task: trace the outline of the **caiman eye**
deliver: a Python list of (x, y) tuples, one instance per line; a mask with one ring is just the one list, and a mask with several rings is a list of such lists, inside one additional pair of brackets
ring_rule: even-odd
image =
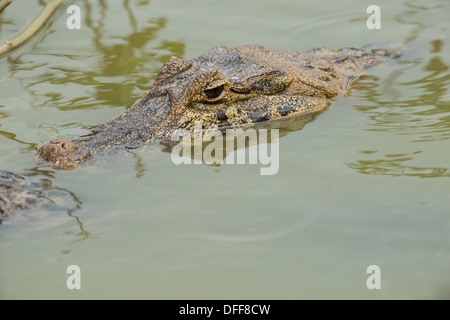
[(208, 97), (206, 98), (212, 99), (216, 98), (220, 96), (224, 89), (224, 85), (223, 85), (210, 89), (204, 90), (204, 94)]

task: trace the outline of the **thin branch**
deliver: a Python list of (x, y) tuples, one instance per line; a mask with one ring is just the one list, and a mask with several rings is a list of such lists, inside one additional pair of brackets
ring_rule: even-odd
[(13, 0), (3, 0), (0, 4), (0, 13), (8, 6), (10, 5)]
[(55, 12), (66, 0), (50, 0), (40, 12), (34, 21), (21, 33), (12, 40), (7, 40), (4, 44), (0, 46), (0, 56), (5, 54), (18, 47), (34, 36), (48, 21)]

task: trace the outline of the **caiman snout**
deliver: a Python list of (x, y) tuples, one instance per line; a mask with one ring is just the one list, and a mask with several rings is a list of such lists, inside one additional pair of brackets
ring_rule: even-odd
[(54, 154), (67, 155), (73, 152), (77, 149), (77, 146), (72, 142), (68, 140), (61, 139), (57, 139), (51, 141), (45, 145), (41, 148), (41, 154), (43, 155), (50, 154)]
[(38, 150), (39, 155), (42, 159), (47, 161), (56, 165), (66, 166), (70, 167), (83, 160), (89, 156), (89, 154), (81, 149), (75, 142), (63, 139), (57, 139), (49, 142), (43, 146)]

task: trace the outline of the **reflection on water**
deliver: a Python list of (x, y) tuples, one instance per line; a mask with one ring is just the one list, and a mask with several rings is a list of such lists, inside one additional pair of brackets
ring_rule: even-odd
[(439, 167), (426, 167), (408, 166), (407, 162), (414, 159), (413, 155), (422, 152), (418, 151), (411, 154), (388, 154), (383, 157), (383, 159), (377, 160), (358, 160), (352, 163), (347, 163), (348, 167), (354, 169), (363, 174), (381, 175), (400, 176), (412, 176), (421, 178), (450, 177), (450, 173), (447, 168)]
[[(381, 158), (375, 155), (370, 155), (371, 159), (357, 160), (347, 163), (348, 167), (356, 170), (360, 173), (367, 174), (399, 176), (411, 176), (424, 178), (441, 177), (450, 177), (449, 167), (435, 166), (418, 166), (408, 165), (408, 161), (412, 161), (418, 153), (427, 153), (428, 144), (422, 144), (448, 140), (450, 136), (450, 97), (448, 91), (450, 84), (449, 66), (444, 59), (449, 54), (443, 51), (445, 44), (443, 39), (436, 38), (428, 40), (429, 48), (423, 48), (425, 57), (418, 57), (405, 52), (405, 57), (399, 58), (399, 66), (392, 71), (382, 80), (375, 75), (362, 77), (357, 84), (358, 91), (356, 93), (363, 98), (364, 104), (355, 105), (356, 109), (366, 114), (370, 121), (364, 130), (380, 134), (389, 133), (405, 137), (408, 143), (415, 144), (414, 148), (422, 150), (417, 152), (394, 155), (387, 154)], [(421, 30), (426, 27), (420, 24)], [(417, 38), (420, 34), (416, 34), (413, 38)], [(401, 147), (397, 150), (401, 152)]]
[[(157, 51), (147, 49), (155, 46), (150, 43), (158, 38), (158, 32), (166, 26), (167, 18), (152, 18), (147, 21), (149, 25), (139, 28), (129, 1), (124, 1), (123, 6), (127, 19), (129, 32), (124, 36), (108, 35), (108, 31), (103, 22), (106, 18), (107, 5), (105, 1), (100, 1), (100, 15), (95, 22), (93, 18), (92, 7), (88, 1), (84, 1), (86, 8), (86, 16), (85, 25), (92, 30), (93, 34), (92, 38), (95, 51), (100, 54), (96, 70), (85, 70), (81, 73), (74, 70), (64, 68), (60, 70), (70, 75), (70, 82), (92, 84), (95, 88), (95, 101), (100, 101), (107, 105), (123, 107), (132, 105), (130, 99), (135, 95), (134, 91), (136, 87), (146, 89), (150, 79), (153, 80), (160, 66), (164, 63), (173, 55), (184, 56), (184, 43), (173, 41), (164, 41), (160, 44), (165, 51), (164, 55)], [(124, 75), (129, 75), (133, 77), (133, 81), (122, 83), (115, 78)], [(68, 103), (60, 108), (67, 109), (73, 108), (76, 104)], [(121, 41), (114, 41), (120, 43), (109, 44), (112, 39)], [(120, 25), (126, 25), (125, 19), (120, 21)]]
[[(148, 19), (144, 26), (139, 27), (137, 20), (129, 1), (123, 1), (123, 9), (125, 14), (121, 17), (120, 26), (127, 31), (123, 36), (112, 34), (106, 24), (108, 7), (106, 1), (99, 1), (95, 8), (99, 13), (94, 10), (92, 4), (87, 1), (83, 1), (82, 27), (91, 31), (91, 52), (76, 52), (69, 54), (65, 52), (55, 55), (55, 62), (43, 59), (39, 62), (29, 61), (29, 56), (8, 57), (9, 76), (20, 81), (31, 97), (35, 97), (35, 106), (51, 105), (61, 110), (72, 110), (98, 107), (100, 105), (123, 107), (131, 106), (133, 98), (146, 92), (137, 93), (136, 88), (146, 90), (151, 82), (155, 78), (160, 66), (168, 60), (171, 55), (184, 56), (184, 42), (163, 40), (158, 37), (158, 32), (166, 26), (167, 18), (162, 17)], [(44, 84), (55, 88), (85, 86), (89, 89), (89, 94), (70, 98), (70, 90), (65, 95), (58, 91), (42, 90)], [(91, 68), (94, 62), (96, 67)]]
[[(416, 26), (404, 40), (407, 47), (404, 53), (407, 57), (400, 57), (398, 63), (406, 66), (402, 68), (395, 68), (381, 84), (376, 76), (367, 76), (359, 81), (358, 86), (365, 101), (372, 102), (355, 108), (366, 113), (372, 121), (368, 130), (376, 132), (393, 132), (397, 134), (420, 136), (413, 141), (422, 142), (450, 139), (450, 117), (448, 88), (450, 82), (449, 65), (443, 60), (448, 57), (448, 52), (443, 52), (444, 42), (438, 33), (427, 31), (432, 26), (422, 22), (424, 16), (432, 11), (441, 10), (445, 7), (441, 4), (428, 6), (420, 5), (408, 1), (404, 4), (408, 9), (395, 16), (395, 20), (403, 24), (407, 24)], [(429, 39), (430, 34), (432, 38), (429, 42), (429, 54), (422, 52), (422, 56), (418, 54), (417, 42), (419, 38)], [(426, 72), (419, 76), (413, 72), (415, 67), (419, 67)], [(411, 81), (410, 73), (415, 74)], [(408, 50), (413, 52), (416, 54), (408, 54)]]
[[(71, 252), (74, 245), (89, 238), (99, 238), (91, 234), (86, 228), (80, 218), (75, 212), (82, 210), (83, 203), (81, 199), (73, 192), (65, 188), (53, 186), (51, 180), (43, 179), (40, 181), (45, 184), (46, 198), (50, 200), (53, 204), (51, 209), (39, 210), (53, 215), (65, 213), (75, 221), (75, 231), (71, 231), (69, 230), (62, 233), (65, 237), (64, 246), (69, 247), (61, 251), (62, 254), (68, 254)], [(45, 227), (48, 227), (45, 222), (49, 217), (47, 216), (40, 219)]]
[[(428, 62), (423, 66), (423, 70), (427, 71), (426, 75), (412, 81), (404, 80), (408, 69), (393, 71), (383, 84), (379, 84), (379, 79), (374, 76), (367, 76), (358, 83), (360, 93), (368, 103), (363, 106), (359, 105), (354, 106), (359, 110), (365, 112), (372, 121), (368, 130), (377, 132), (394, 132), (398, 134), (415, 136), (414, 141), (421, 142), (450, 139), (450, 117), (448, 90), (450, 79), (448, 72), (448, 67), (439, 56), (430, 56)], [(386, 87), (396, 88), (389, 92), (379, 90)], [(441, 40), (433, 40), (430, 46), (435, 47), (436, 42)]]
[[(133, 153), (134, 158), (136, 162), (135, 166), (136, 178), (140, 178), (144, 176), (146, 171), (146, 167), (144, 162), (142, 159), (141, 155), (136, 153)], [(132, 152), (131, 150), (130, 152)]]
[[(172, 156), (179, 157), (187, 157), (195, 161), (193, 163), (201, 163), (218, 167), (225, 163), (260, 163), (261, 159), (256, 160), (257, 157), (266, 156), (272, 161), (272, 157), (279, 157), (278, 145), (275, 152), (271, 145), (279, 143), (279, 138), (283, 137), (291, 132), (300, 131), (306, 124), (315, 120), (315, 119), (328, 108), (324, 108), (318, 113), (290, 117), (280, 120), (271, 121), (247, 128), (245, 125), (240, 128), (233, 129), (228, 132), (223, 132), (218, 130), (206, 131), (201, 131), (200, 126), (196, 135), (196, 128), (191, 136), (190, 132), (187, 137), (180, 138), (180, 140), (166, 141), (161, 143), (164, 147), (163, 152), (172, 153)], [(268, 144), (267, 148), (260, 150), (262, 144)], [(247, 149), (254, 147), (252, 151)]]
[(16, 134), (14, 133), (1, 130), (0, 131), (0, 135), (9, 140), (14, 141), (22, 145), (26, 145), (26, 147), (22, 148), (21, 147), (21, 152), (28, 153), (29, 153), (37, 149), (37, 147), (38, 147), (36, 143), (29, 143), (16, 138)]

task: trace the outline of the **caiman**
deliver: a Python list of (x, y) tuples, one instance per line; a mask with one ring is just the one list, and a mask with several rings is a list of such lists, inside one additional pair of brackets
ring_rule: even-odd
[(170, 140), (175, 129), (194, 130), (194, 122), (201, 121), (203, 130), (214, 129), (223, 131), (227, 129), (247, 127), (275, 120), (322, 112), (331, 101), (348, 93), (352, 82), (367, 68), (384, 61), (386, 56), (392, 55), (392, 51), (367, 47), (363, 49), (347, 48), (336, 50), (322, 48), (310, 50), (305, 52), (268, 50), (259, 45), (251, 45), (232, 48), (217, 47), (198, 57), (188, 60), (172, 57), (163, 65), (148, 92), (124, 113), (111, 121), (93, 128), (90, 134), (69, 140), (61, 139), (51, 141), (38, 149), (38, 158), (40, 163), (63, 169), (72, 168), (79, 164), (117, 153), (122, 150), (137, 149), (150, 144), (157, 144)]
[[(194, 130), (194, 122), (201, 121), (203, 130), (224, 130), (236, 128), (244, 128), (273, 121), (320, 113), (325, 110), (331, 101), (347, 94), (351, 84), (367, 68), (384, 61), (386, 56), (392, 56), (394, 51), (368, 47), (361, 49), (347, 48), (336, 50), (321, 48), (304, 52), (267, 50), (261, 46), (253, 45), (233, 48), (217, 47), (202, 55), (189, 61), (173, 57), (162, 67), (149, 91), (128, 110), (114, 120), (93, 128), (90, 134), (69, 140), (59, 139), (51, 141), (40, 148), (37, 155), (39, 163), (61, 169), (66, 169), (123, 151), (171, 141), (172, 134), (176, 129)], [(0, 223), (3, 216), (19, 210), (40, 208), (52, 204), (43, 185), (30, 181), (26, 178), (6, 171), (0, 171)]]

